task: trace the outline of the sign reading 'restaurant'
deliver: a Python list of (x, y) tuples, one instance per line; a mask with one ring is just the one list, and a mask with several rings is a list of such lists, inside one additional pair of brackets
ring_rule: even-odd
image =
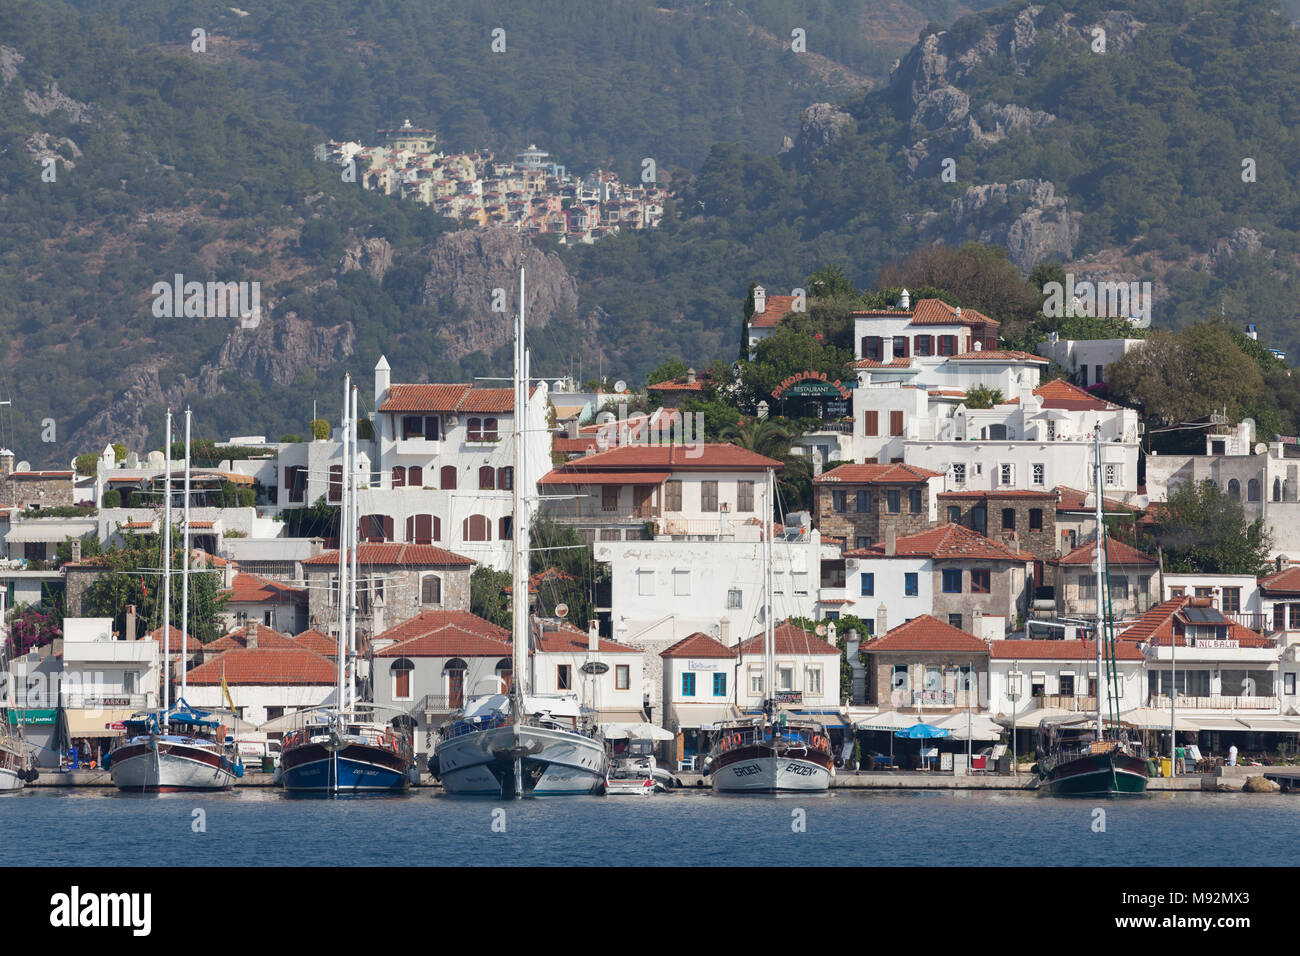
[(850, 388), (844, 385), (837, 379), (832, 382), (825, 373), (810, 370), (797, 373), (784, 379), (771, 393), (774, 399), (780, 399), (788, 395), (801, 396), (838, 396), (846, 401), (851, 398)]

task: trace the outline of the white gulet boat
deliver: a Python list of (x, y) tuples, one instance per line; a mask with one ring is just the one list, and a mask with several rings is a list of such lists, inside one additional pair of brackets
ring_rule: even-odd
[(716, 742), (705, 765), (705, 773), (711, 775), (713, 789), (719, 792), (756, 793), (828, 791), (833, 772), (834, 760), (829, 739), (822, 725), (814, 719), (797, 717), (781, 711), (781, 704), (772, 692), (775, 667), (774, 630), (771, 577), (773, 476), (769, 471), (763, 540), (763, 560), (765, 587), (764, 630), (764, 703), (762, 716), (719, 722)]
[(448, 793), (516, 797), (602, 793), (609, 759), (594, 714), (582, 708), (577, 697), (570, 694), (530, 696), (527, 692), (531, 618), (528, 609), (529, 506), (522, 496), (527, 470), (525, 433), (529, 392), (528, 355), (524, 346), (524, 271), (520, 271), (520, 306), (515, 329), (514, 380), (514, 492), (513, 629), (513, 680), (509, 689), (500, 681), (486, 693), (477, 693), (440, 728), (438, 743), (428, 765)]
[(166, 469), (162, 553), (163, 575), (163, 708), (137, 714), (125, 722), (127, 739), (108, 754), (105, 762), (113, 782), (120, 790), (152, 792), (187, 790), (218, 790), (228, 788), (243, 774), (242, 763), (235, 749), (225, 743), (225, 727), (207, 712), (191, 709), (184, 699), (187, 661), (184, 645), (190, 631), (188, 590), (190, 551), (190, 437), (191, 413), (187, 408), (185, 435), (184, 521), (182, 582), (181, 691), (176, 707), (169, 707), (171, 516), (171, 413), (168, 409), (166, 424)]

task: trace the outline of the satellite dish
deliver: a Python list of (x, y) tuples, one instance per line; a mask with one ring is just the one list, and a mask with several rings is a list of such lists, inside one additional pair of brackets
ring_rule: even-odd
[(825, 636), (827, 632), (826, 624), (817, 624), (814, 630), (818, 636)]
[(557, 617), (562, 619), (566, 617), (568, 612), (567, 604), (563, 603), (555, 605), (554, 612)]
[(621, 393), (627, 390), (627, 386), (626, 382), (622, 380), (617, 380), (614, 386), (614, 391), (617, 393)]
[(1262, 454), (1266, 452), (1268, 447), (1266, 443), (1259, 442), (1255, 444), (1254, 449), (1255, 454)]
[(565, 383), (561, 380), (557, 380), (553, 383), (552, 390), (556, 392), (562, 392)]
[(15, 468), (15, 471), (20, 472), (31, 472), (31, 466), (29, 461), (24, 460), (19, 462)]

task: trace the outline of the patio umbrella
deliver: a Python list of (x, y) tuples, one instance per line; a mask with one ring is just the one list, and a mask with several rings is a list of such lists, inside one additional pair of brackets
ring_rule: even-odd
[[(914, 718), (895, 711), (886, 711), (858, 722), (857, 728), (862, 730), (875, 731), (895, 731), (912, 726), (914, 722)], [(894, 753), (892, 733), (890, 739), (890, 756), (892, 764)]]
[[(1003, 731), (1001, 727), (986, 715), (980, 714), (974, 714), (969, 717), (970, 727), (970, 739), (977, 740), (997, 740)], [(968, 716), (964, 711), (959, 711), (938, 722), (937, 727), (943, 729), (948, 729), (952, 738), (962, 740), (967, 739), (967, 730)]]
[(906, 739), (917, 739), (926, 740), (934, 738), (945, 738), (950, 736), (950, 730), (924, 723), (917, 723), (905, 729), (896, 731), (894, 736)]
[(647, 739), (655, 741), (666, 741), (675, 739), (675, 735), (663, 728), (647, 722), (643, 722), (633, 725), (627, 726), (627, 732), (633, 739)]

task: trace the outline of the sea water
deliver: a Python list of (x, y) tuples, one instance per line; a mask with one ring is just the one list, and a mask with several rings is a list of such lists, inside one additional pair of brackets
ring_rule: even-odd
[(79, 789), (30, 788), (0, 797), (0, 838), (6, 865), (129, 866), (154, 865), (453, 865), (891, 866), (1146, 865), (1294, 866), (1300, 863), (1300, 796), (1173, 792), (1116, 800), (1065, 799), (1010, 791), (836, 791), (818, 796), (719, 796), (706, 791), (677, 791), (646, 797), (571, 797), (509, 801), (449, 796), (436, 789), (415, 789), (404, 795), (335, 798), (290, 796), (272, 789), (238, 789), (223, 793), (125, 794), (109, 788)]

